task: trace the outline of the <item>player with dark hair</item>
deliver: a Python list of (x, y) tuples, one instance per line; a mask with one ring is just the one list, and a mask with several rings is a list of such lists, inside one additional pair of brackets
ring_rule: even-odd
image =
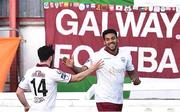
[(95, 87), (95, 99), (98, 111), (101, 112), (111, 112), (115, 111), (116, 112), (120, 112), (122, 111), (123, 103), (123, 84), (126, 71), (135, 85), (137, 85), (141, 83), (141, 82), (137, 73), (134, 69), (134, 67), (132, 63), (132, 59), (130, 54), (131, 53), (124, 49), (120, 49), (118, 46), (118, 41), (117, 32), (113, 29), (107, 29), (102, 34), (105, 47), (102, 48), (98, 51), (94, 53), (82, 67), (75, 67), (73, 59), (68, 59), (64, 60), (64, 63), (69, 67), (76, 73), (79, 73), (83, 71), (88, 69), (90, 67), (90, 63), (95, 62), (96, 62), (100, 59), (104, 61), (104, 64), (102, 68), (97, 70), (96, 72), (97, 78), (97, 83)]
[[(94, 71), (101, 67), (103, 65), (103, 61), (99, 61), (90, 66), (90, 68), (85, 71), (74, 75), (67, 73), (64, 72), (57, 69), (54, 69), (50, 68), (50, 65), (52, 61), (53, 57), (54, 51), (52, 48), (52, 46), (43, 46), (38, 49), (38, 54), (40, 61), (40, 63), (35, 66), (27, 71), (23, 79), (19, 84), (19, 86), (17, 89), (16, 93), (18, 98), (24, 107), (25, 112), (53, 112), (55, 105), (56, 98), (57, 94), (57, 83), (60, 82), (64, 82), (66, 83), (71, 82), (75, 82), (79, 81), (83, 79)], [(28, 90), (30, 89), (33, 95), (33, 102), (31, 106), (28, 103), (24, 93), (26, 91), (24, 90)]]

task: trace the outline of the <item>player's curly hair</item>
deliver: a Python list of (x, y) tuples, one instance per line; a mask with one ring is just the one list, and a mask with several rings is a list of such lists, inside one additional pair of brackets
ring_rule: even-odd
[(117, 36), (117, 32), (113, 29), (108, 29), (104, 31), (102, 35), (103, 37), (103, 39), (105, 39), (105, 35), (111, 33), (115, 34), (116, 38)]
[(51, 55), (52, 57), (54, 53), (53, 47), (52, 49), (52, 45), (47, 45), (40, 47), (38, 50), (38, 56), (41, 62), (48, 60), (48, 59)]

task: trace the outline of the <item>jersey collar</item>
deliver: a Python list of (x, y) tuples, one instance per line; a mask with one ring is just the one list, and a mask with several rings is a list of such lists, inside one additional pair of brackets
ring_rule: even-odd
[(39, 64), (39, 63), (35, 66), (40, 67), (49, 67), (49, 65), (45, 64)]
[(110, 52), (110, 49), (109, 51), (107, 47), (104, 47), (104, 51), (105, 51), (110, 54), (114, 56), (118, 55), (119, 51), (119, 47), (117, 50), (117, 53), (116, 54), (112, 52)]

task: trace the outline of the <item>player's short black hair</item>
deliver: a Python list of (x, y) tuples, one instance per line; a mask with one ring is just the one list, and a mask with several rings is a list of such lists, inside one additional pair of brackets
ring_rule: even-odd
[(115, 34), (116, 38), (117, 37), (117, 33), (116, 30), (112, 29), (108, 29), (104, 31), (102, 35), (103, 37), (103, 39), (105, 39), (105, 35), (111, 33)]
[(44, 61), (49, 60), (47, 59), (51, 56), (53, 56), (54, 52), (53, 47), (52, 49), (52, 45), (47, 45), (40, 47), (38, 50), (38, 56), (41, 62)]

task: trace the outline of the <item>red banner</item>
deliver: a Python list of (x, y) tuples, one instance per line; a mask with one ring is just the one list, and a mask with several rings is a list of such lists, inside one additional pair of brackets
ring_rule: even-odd
[(86, 7), (77, 7), (73, 5), (66, 7), (56, 7), (51, 4), (51, 6), (45, 8), (45, 16), (46, 44), (54, 44), (55, 48), (55, 55), (54, 66), (67, 71), (68, 69), (62, 65), (62, 60), (61, 60), (64, 56), (69, 58), (72, 55), (74, 55), (75, 62), (77, 66), (83, 64), (88, 58), (91, 55), (96, 51), (103, 47), (103, 40), (101, 34), (105, 29), (110, 28), (114, 28), (118, 32), (119, 38), (119, 47), (127, 47), (127, 50), (130, 50), (133, 58), (133, 62), (138, 72), (141, 77), (168, 78), (180, 78), (180, 52), (177, 51), (180, 47), (180, 18), (180, 13), (176, 12), (176, 8), (146, 7), (125, 7), (116, 5), (98, 5)]

